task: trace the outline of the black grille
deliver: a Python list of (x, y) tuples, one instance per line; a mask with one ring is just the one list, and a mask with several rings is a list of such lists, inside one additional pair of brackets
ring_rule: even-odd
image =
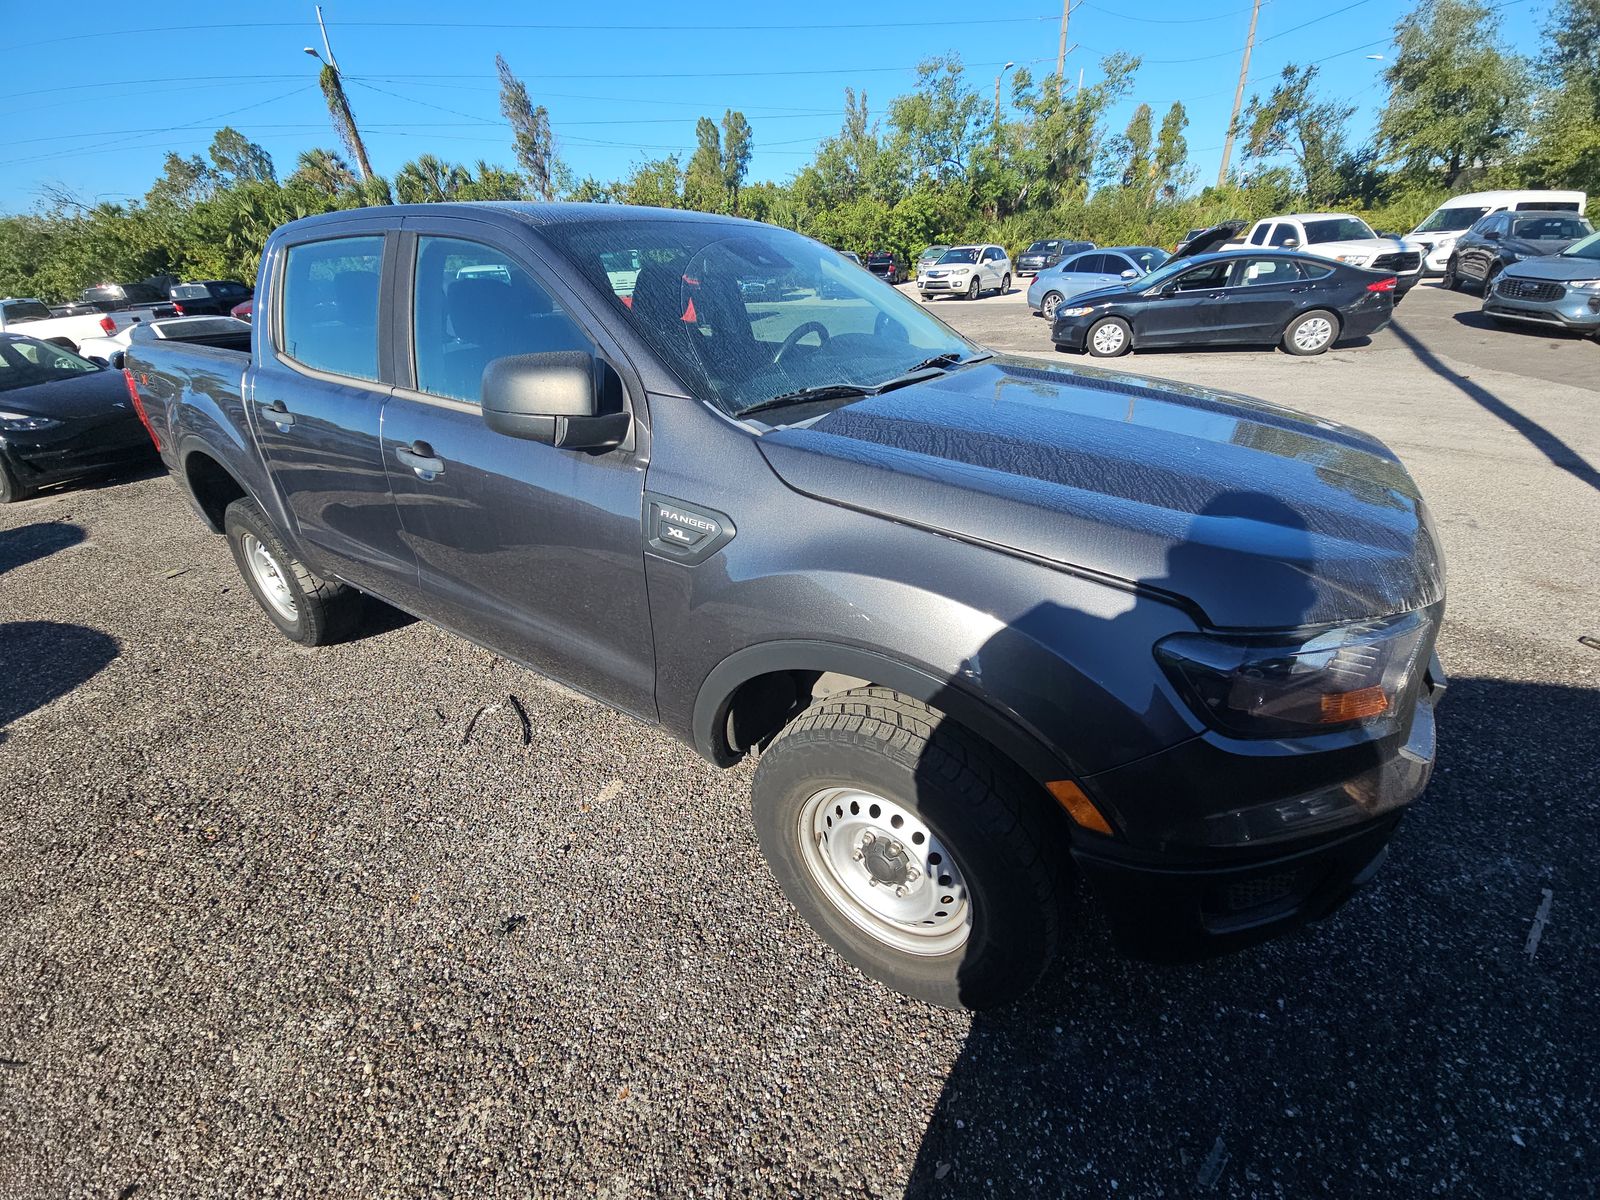
[(1560, 300), (1566, 295), (1565, 286), (1552, 282), (1514, 278), (1502, 278), (1497, 285), (1497, 293), (1504, 298), (1546, 302)]
[(1407, 251), (1384, 254), (1376, 257), (1371, 264), (1369, 269), (1402, 272), (1410, 272), (1420, 269), (1421, 257), (1420, 253)]

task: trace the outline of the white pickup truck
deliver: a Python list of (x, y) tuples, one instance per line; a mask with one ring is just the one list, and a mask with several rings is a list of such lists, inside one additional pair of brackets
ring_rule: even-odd
[(1347, 214), (1329, 213), (1302, 213), (1264, 218), (1257, 221), (1243, 239), (1224, 248), (1241, 248), (1265, 246), (1292, 249), (1359, 267), (1396, 274), (1397, 279), (1396, 300), (1422, 279), (1422, 246), (1402, 238), (1380, 236), (1359, 218)]
[(92, 312), (71, 316), (52, 316), (47, 305), (35, 298), (0, 298), (0, 332), (16, 333), (42, 340), (65, 339), (71, 342), (74, 350), (86, 339), (113, 336), (140, 320), (146, 314), (135, 311)]

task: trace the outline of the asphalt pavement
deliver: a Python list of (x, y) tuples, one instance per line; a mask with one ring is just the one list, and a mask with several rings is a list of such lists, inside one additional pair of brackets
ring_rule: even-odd
[[(1595, 422), (1597, 344), (1479, 331), (1453, 317), (1460, 299), (1423, 288), (1408, 298), (1393, 334), (1306, 361), (1267, 351), (1134, 355), (1114, 367), (1240, 391), (1370, 429), (1394, 445), (1431, 501), (1448, 557), (1450, 598), (1440, 650), (1454, 678), (1440, 715), (1440, 766), (1374, 885), (1324, 924), (1240, 955), (1186, 968), (1153, 968), (1114, 957), (1087, 896), (1063, 961), (1023, 1004), (972, 1019), (897, 997), (842, 964), (790, 911), (759, 857), (748, 814), (748, 768), (718, 771), (669, 739), (417, 621), (380, 616), (360, 640), (312, 652), (283, 641), (247, 597), (222, 540), (207, 533), (161, 475), (69, 488), (0, 510), (0, 1079), (0, 1197), (404, 1196), (1173, 1197), (1594, 1197), (1600, 1172), (1600, 883), (1594, 863), (1600, 824), (1600, 652), (1578, 640), (1600, 635), (1600, 425)], [(934, 309), (1002, 348), (1050, 354), (1043, 328), (1014, 295)]]

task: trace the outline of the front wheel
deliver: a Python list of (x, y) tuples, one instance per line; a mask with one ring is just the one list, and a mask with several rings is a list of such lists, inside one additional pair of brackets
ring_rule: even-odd
[(1336, 340), (1339, 329), (1339, 319), (1334, 313), (1323, 310), (1312, 310), (1292, 320), (1286, 328), (1282, 338), (1282, 346), (1290, 355), (1303, 356), (1313, 356), (1325, 352)]
[(19, 479), (3, 457), (0, 457), (0, 504), (14, 503), (28, 498), (31, 494), (31, 489)]
[(1061, 899), (1058, 864), (1064, 861), (1038, 787), (980, 740), (933, 709), (887, 688), (862, 688), (818, 701), (787, 727), (762, 755), (753, 784), (753, 816), (764, 855), (788, 898), (819, 935), (863, 972), (899, 992), (948, 1008), (988, 1008), (1016, 998), (1034, 983), (1053, 957), (1059, 934)]
[(1112, 317), (1103, 319), (1090, 328), (1086, 340), (1086, 346), (1091, 356), (1106, 358), (1117, 357), (1127, 353), (1131, 348), (1131, 330), (1124, 320)]
[(1057, 292), (1051, 291), (1044, 296), (1041, 305), (1041, 315), (1048, 321), (1053, 321), (1057, 309), (1063, 300), (1063, 296)]
[(1012, 278), (1009, 273), (1003, 276), (1000, 291), (1000, 295), (1008, 295), (1011, 290)]
[(1455, 291), (1460, 289), (1459, 267), (1457, 258), (1452, 255), (1449, 259), (1440, 281), (1440, 286), (1447, 290)]
[(965, 293), (966, 300), (977, 300), (981, 293), (981, 285), (978, 277), (974, 275)]
[(1480, 284), (1480, 295), (1485, 298), (1489, 296), (1493, 289), (1497, 280), (1503, 269), (1502, 265), (1497, 263), (1490, 267)]
[(254, 598), (284, 636), (302, 645), (317, 646), (340, 641), (354, 631), (361, 615), (363, 596), (347, 584), (318, 576), (292, 554), (259, 506), (252, 499), (242, 498), (229, 503), (224, 514), (224, 528), (238, 568)]

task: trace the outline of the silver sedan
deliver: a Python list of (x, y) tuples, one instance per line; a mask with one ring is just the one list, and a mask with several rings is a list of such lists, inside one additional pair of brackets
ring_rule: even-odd
[(1169, 255), (1159, 248), (1142, 246), (1095, 249), (1072, 256), (1036, 275), (1029, 287), (1027, 297), (1030, 308), (1050, 320), (1061, 302), (1084, 292), (1109, 285), (1136, 279), (1166, 262)]

